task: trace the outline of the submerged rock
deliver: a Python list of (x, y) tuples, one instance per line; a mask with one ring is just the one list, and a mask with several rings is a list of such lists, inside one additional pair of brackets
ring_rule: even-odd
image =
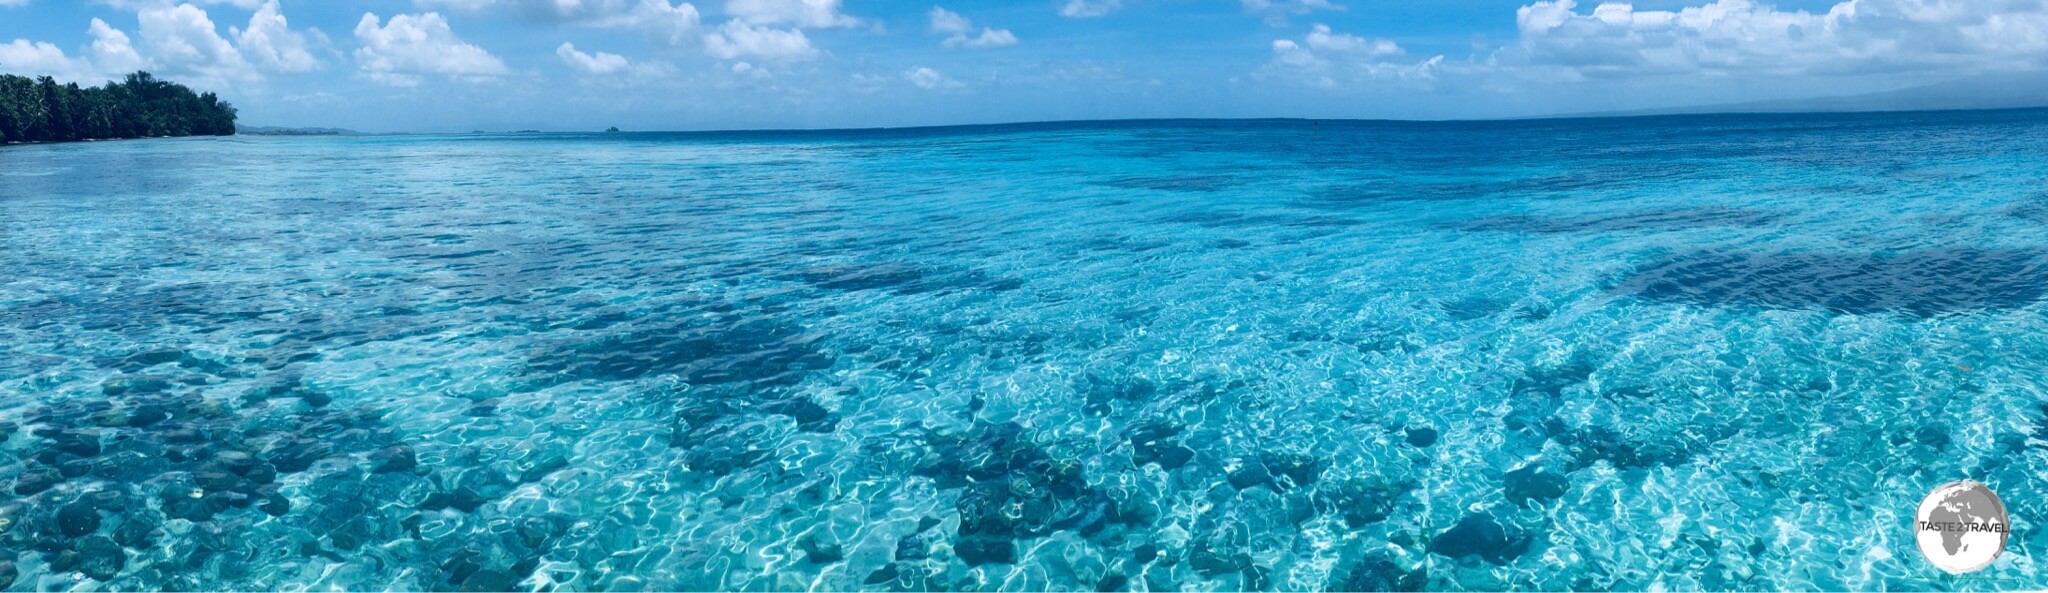
[(102, 447), (98, 433), (90, 431), (60, 431), (46, 434), (52, 441), (52, 446), (54, 450), (84, 458), (95, 457), (101, 453)]
[(1451, 558), (1477, 556), (1493, 564), (1506, 565), (1522, 555), (1527, 549), (1529, 542), (1527, 538), (1511, 532), (1490, 514), (1479, 513), (1466, 516), (1451, 528), (1438, 534), (1430, 543), (1430, 551)]
[(407, 445), (394, 445), (375, 451), (369, 455), (372, 471), (376, 473), (411, 472), (417, 467), (417, 456), (413, 448)]
[(988, 564), (1012, 564), (1015, 560), (1015, 544), (1013, 540), (984, 536), (958, 538), (954, 542), (954, 554), (968, 565), (973, 566)]
[(1310, 455), (1282, 452), (1266, 452), (1261, 455), (1261, 461), (1268, 470), (1284, 481), (1286, 486), (1297, 487), (1311, 486), (1319, 480), (1325, 464), (1322, 459)]
[(56, 512), (56, 521), (60, 532), (67, 537), (76, 538), (95, 532), (100, 527), (101, 519), (98, 511), (85, 501), (81, 500), (63, 506)]
[(103, 582), (111, 580), (125, 567), (126, 560), (125, 551), (109, 538), (102, 536), (91, 536), (79, 540), (73, 549), (77, 553), (75, 568), (90, 578)]
[(1264, 463), (1256, 459), (1237, 459), (1225, 467), (1227, 481), (1236, 489), (1241, 490), (1271, 483), (1272, 477), (1271, 473)]
[(1390, 483), (1361, 478), (1332, 484), (1326, 484), (1318, 489), (1313, 498), (1315, 506), (1323, 512), (1337, 515), (1347, 527), (1355, 529), (1386, 520), (1397, 507), (1402, 496), (1413, 487), (1413, 483)]
[(839, 562), (845, 559), (843, 546), (821, 532), (812, 534), (799, 542), (799, 547), (805, 554), (808, 561), (817, 564), (829, 564)]
[(1422, 570), (1408, 571), (1381, 554), (1374, 554), (1363, 559), (1343, 576), (1343, 580), (1329, 589), (1341, 591), (1423, 591), (1428, 585), (1427, 573)]
[(16, 477), (13, 486), (13, 493), (22, 496), (28, 496), (40, 493), (64, 481), (64, 477), (57, 469), (44, 467), (36, 467), (27, 470)]
[(1525, 506), (1534, 501), (1554, 500), (1562, 497), (1569, 490), (1569, 479), (1563, 475), (1547, 472), (1532, 464), (1508, 472), (1504, 478), (1504, 490), (1507, 498), (1518, 505)]
[(1156, 423), (1149, 423), (1140, 426), (1132, 431), (1130, 441), (1132, 448), (1132, 461), (1134, 465), (1143, 465), (1156, 462), (1161, 468), (1169, 471), (1180, 468), (1193, 459), (1195, 452), (1176, 441), (1181, 429)]

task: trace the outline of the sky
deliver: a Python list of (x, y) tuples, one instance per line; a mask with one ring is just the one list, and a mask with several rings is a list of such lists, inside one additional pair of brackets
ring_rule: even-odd
[(641, 130), (881, 127), (1085, 119), (1212, 117), (1451, 119), (1518, 117), (1853, 94), (2048, 68), (2048, 0), (1715, 0), (1647, 0), (1633, 4), (1545, 0), (136, 0), (0, 0), (0, 73), (44, 75), (91, 85), (140, 69), (219, 95), (240, 107), (242, 124), (339, 127), (364, 131)]

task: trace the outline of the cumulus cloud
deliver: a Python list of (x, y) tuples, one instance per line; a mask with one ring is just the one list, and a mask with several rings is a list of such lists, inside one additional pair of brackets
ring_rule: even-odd
[(1269, 0), (1240, 0), (1242, 5), (1247, 11), (1258, 12), (1277, 10), (1299, 14), (1306, 14), (1319, 10), (1344, 10), (1343, 6), (1324, 0), (1283, 0), (1279, 1)]
[(858, 26), (862, 21), (841, 12), (841, 0), (726, 0), (725, 11), (727, 15), (750, 24), (760, 25), (767, 24), (772, 25), (785, 24), (803, 28), (833, 28)]
[[(92, 0), (97, 3), (124, 10), (137, 11), (148, 8), (168, 6), (174, 4), (174, 0)], [(255, 10), (266, 0), (192, 0), (200, 4), (209, 5), (229, 5), (246, 10)]]
[(1304, 40), (1308, 48), (1315, 51), (1349, 54), (1360, 54), (1372, 57), (1400, 55), (1406, 52), (1394, 42), (1384, 38), (1366, 38), (1348, 34), (1336, 33), (1328, 26), (1323, 24), (1315, 24)]
[(594, 26), (638, 30), (652, 40), (670, 46), (682, 46), (691, 42), (700, 23), (700, 14), (694, 5), (684, 2), (672, 4), (666, 0), (642, 0), (629, 11), (594, 21)]
[[(269, 0), (262, 4), (252, 16), (247, 29), (229, 29), (240, 50), (251, 62), (268, 71), (293, 73), (310, 71), (320, 68), (321, 62), (312, 52), (313, 42), (306, 33), (292, 30), (281, 11), (277, 0)], [(326, 39), (315, 30), (314, 34), (323, 46)]]
[(432, 9), (447, 9), (458, 13), (475, 14), (501, 8), (518, 15), (545, 22), (618, 30), (638, 31), (659, 45), (680, 46), (694, 43), (701, 17), (697, 8), (689, 2), (672, 2), (668, 0), (414, 0), (417, 6)]
[(58, 46), (45, 42), (34, 42), (24, 39), (18, 39), (0, 46), (0, 70), (27, 75), (46, 75), (72, 80), (78, 80), (91, 69), (89, 64), (82, 60), (70, 57)]
[(717, 59), (731, 59), (747, 57), (775, 60), (791, 60), (812, 58), (817, 53), (801, 29), (780, 29), (764, 26), (755, 26), (739, 20), (727, 22), (716, 31), (705, 36), (704, 41), (707, 54)]
[(626, 72), (631, 66), (628, 60), (622, 56), (605, 52), (587, 53), (577, 50), (572, 43), (565, 43), (558, 47), (556, 52), (559, 58), (573, 69), (587, 75), (612, 75)]
[(1068, 0), (1059, 11), (1062, 16), (1070, 18), (1090, 18), (1104, 16), (1121, 8), (1122, 0)]
[(445, 19), (438, 13), (430, 13), (394, 15), (385, 25), (375, 13), (365, 13), (354, 32), (361, 46), (354, 52), (360, 71), (373, 81), (396, 86), (411, 86), (419, 84), (425, 75), (437, 75), (453, 79), (475, 81), (508, 74), (509, 70), (503, 62), (482, 48), (462, 41), (452, 30)]
[(127, 34), (94, 17), (88, 30), (93, 40), (80, 56), (71, 56), (55, 44), (18, 39), (0, 46), (0, 71), (31, 76), (49, 76), (65, 81), (91, 85), (117, 78), (133, 71), (150, 68), (152, 64), (136, 51)]
[[(25, 64), (31, 55), (42, 67), (35, 71), (77, 82), (95, 83), (138, 70), (150, 70), (197, 85), (211, 87), (258, 81), (268, 72), (305, 72), (319, 68), (322, 62), (315, 54), (330, 43), (318, 30), (292, 30), (275, 0), (231, 3), (254, 10), (247, 28), (230, 27), (224, 37), (205, 9), (191, 3), (173, 4), (167, 1), (148, 3), (138, 1), (122, 5), (135, 8), (141, 51), (128, 34), (100, 19), (92, 19), (88, 30), (92, 41), (77, 57), (63, 56), (60, 48), (50, 44), (21, 41), (10, 49)], [(230, 3), (216, 0), (207, 4)]]
[(428, 9), (448, 9), (456, 12), (469, 13), (476, 13), (500, 4), (500, 0), (413, 0), (416, 6)]
[(1272, 42), (1273, 60), (1267, 67), (1268, 72), (1306, 78), (1321, 86), (1337, 86), (1343, 83), (1363, 80), (1420, 82), (1433, 80), (1444, 61), (1443, 55), (1418, 61), (1400, 60), (1407, 52), (1395, 42), (1384, 38), (1371, 38), (1336, 32), (1325, 24), (1316, 24), (1301, 40), (1281, 39)]
[(946, 90), (962, 88), (964, 84), (946, 77), (941, 73), (931, 68), (919, 66), (905, 71), (904, 78), (919, 88), (931, 90)]
[(2032, 69), (2048, 65), (2048, 3), (2037, 0), (1846, 0), (1821, 13), (1782, 10), (1750, 0), (1722, 0), (1675, 10), (1637, 10), (1628, 3), (1608, 2), (1582, 13), (1574, 0), (1553, 0), (1522, 6), (1516, 14), (1520, 40), (1505, 56), (1507, 63), (1564, 80), (1702, 73), (1775, 76), (1797, 76), (1946, 70)]
[(221, 35), (205, 11), (191, 4), (181, 4), (174, 6), (147, 8), (138, 11), (139, 33), (143, 43), (160, 69), (173, 76), (179, 76), (210, 86), (229, 80), (250, 80), (257, 77), (250, 64), (233, 44)]
[(1009, 30), (983, 27), (977, 35), (973, 35), (974, 27), (970, 21), (957, 13), (935, 6), (929, 14), (932, 32), (950, 35), (941, 43), (946, 47), (991, 48), (1018, 44), (1017, 38)]
[(108, 78), (148, 68), (150, 63), (137, 52), (127, 34), (109, 25), (98, 17), (91, 20), (88, 32), (94, 38), (86, 55), (102, 77)]
[(1319, 11), (1342, 11), (1347, 9), (1342, 5), (1333, 3), (1328, 0), (1239, 0), (1245, 11), (1257, 14), (1264, 14), (1266, 23), (1276, 27), (1285, 27), (1288, 23), (1287, 14), (1304, 15)]

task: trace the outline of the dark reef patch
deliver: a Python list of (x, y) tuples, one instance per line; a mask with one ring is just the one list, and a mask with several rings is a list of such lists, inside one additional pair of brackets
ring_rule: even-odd
[(912, 472), (932, 479), (940, 489), (960, 489), (955, 503), (960, 519), (952, 545), (955, 555), (969, 565), (1013, 562), (1018, 540), (1042, 537), (1058, 531), (1072, 531), (1083, 537), (1091, 537), (1114, 523), (1143, 522), (1143, 516), (1120, 509), (1117, 503), (1091, 487), (1082, 474), (1081, 462), (1068, 456), (1054, 456), (1030, 439), (1023, 427), (1013, 423), (979, 424), (968, 434), (934, 443), (934, 454)]
[(830, 264), (811, 266), (796, 273), (791, 277), (821, 288), (834, 290), (853, 291), (895, 288), (916, 283), (925, 277), (924, 272), (914, 267), (897, 263), (877, 263), (873, 264)]
[(589, 379), (606, 381), (629, 380), (657, 374), (676, 374), (693, 383), (739, 383), (755, 385), (785, 385), (795, 382), (802, 372), (828, 367), (832, 359), (815, 345), (817, 336), (755, 312), (713, 316), (677, 316), (667, 323), (648, 324), (619, 331), (606, 332), (579, 343), (564, 344), (539, 352), (528, 364), (536, 372), (556, 374), (563, 380)]
[(871, 263), (819, 264), (776, 278), (787, 281), (799, 281), (820, 289), (848, 292), (887, 290), (899, 294), (948, 293), (975, 290), (1000, 292), (1018, 289), (1024, 284), (1018, 279), (995, 277), (975, 269), (931, 270), (893, 262)]
[[(16, 502), (0, 509), (6, 524), (0, 531), (9, 547), (40, 552), (51, 571), (76, 573), (99, 582), (118, 582), (135, 569), (130, 557), (153, 557), (152, 566), (199, 565), (217, 551), (208, 538), (227, 537), (251, 523), (272, 519), (303, 524), (396, 500), (394, 493), (322, 486), (305, 490), (315, 495), (313, 503), (294, 509), (280, 478), (285, 474), (321, 472), (315, 482), (356, 471), (358, 454), (402, 445), (376, 414), (365, 410), (271, 403), (267, 398), (215, 400), (203, 397), (185, 382), (158, 384), (129, 380), (94, 397), (60, 401), (34, 409), (26, 416), (31, 437), (0, 471), (12, 474)], [(171, 350), (152, 350), (123, 359), (122, 365), (157, 366), (188, 358)], [(155, 543), (167, 535), (171, 519), (191, 522), (177, 538), (190, 544), (167, 552)], [(353, 540), (381, 544), (397, 538), (398, 534), (356, 535)], [(390, 473), (391, 480), (418, 479), (406, 474)]]
[(2001, 213), (2006, 216), (2037, 223), (2048, 223), (2048, 193), (2027, 199), (2016, 201), (2005, 208)]
[(1406, 592), (1426, 590), (1428, 583), (1426, 567), (1411, 571), (1401, 567), (1382, 553), (1374, 553), (1361, 559), (1347, 571), (1338, 576), (1342, 579), (1331, 588), (1337, 591), (1357, 592), (1392, 591)]
[(1564, 361), (1555, 365), (1533, 365), (1525, 369), (1521, 377), (1517, 378), (1510, 389), (1517, 397), (1527, 394), (1543, 394), (1552, 400), (1561, 397), (1564, 389), (1585, 383), (1606, 360), (1605, 356), (1590, 350), (1580, 349), (1575, 351)]
[(1540, 466), (1532, 464), (1507, 472), (1504, 477), (1504, 493), (1511, 502), (1525, 507), (1538, 502), (1559, 499), (1569, 490), (1570, 485), (1569, 478), (1563, 475), (1543, 470)]
[(1506, 565), (1526, 552), (1531, 542), (1531, 538), (1504, 525), (1490, 514), (1478, 513), (1466, 516), (1453, 526), (1437, 535), (1431, 542), (1429, 548), (1431, 552), (1452, 558), (1476, 556), (1496, 565)]
[(1228, 175), (1201, 174), (1156, 176), (1133, 176), (1098, 182), (1098, 185), (1122, 189), (1139, 189), (1163, 191), (1211, 193), (1220, 191), (1242, 184), (1242, 179)]
[(1734, 254), (1706, 251), (1682, 255), (1636, 270), (1609, 290), (1656, 302), (1712, 307), (1758, 307), (1799, 310), (1818, 310), (1841, 314), (1891, 313), (1923, 318), (1985, 310), (2007, 310), (2028, 307), (2048, 295), (2048, 251), (2033, 249), (1963, 249), (1913, 251), (1884, 255), (1830, 253)]
[(1473, 296), (1440, 302), (1439, 306), (1446, 315), (1456, 321), (1471, 321), (1495, 316), (1507, 311), (1515, 305), (1513, 300), (1482, 296)]
[(1719, 227), (1761, 227), (1777, 223), (1783, 218), (1776, 213), (1727, 208), (1667, 208), (1601, 215), (1557, 216), (1518, 215), (1484, 217), (1444, 223), (1439, 226), (1456, 230), (1542, 234), (1597, 232), (1658, 231)]
[(1348, 480), (1326, 483), (1318, 487), (1310, 500), (1318, 512), (1339, 517), (1348, 528), (1357, 529), (1386, 520), (1399, 508), (1402, 498), (1419, 485), (1411, 481), (1392, 481), (1364, 478), (1356, 478)]
[(1158, 222), (1176, 224), (1186, 224), (1214, 228), (1241, 226), (1261, 223), (1264, 219), (1238, 213), (1214, 211), (1194, 211), (1170, 214), (1158, 218)]
[(1574, 468), (1583, 468), (1605, 460), (1617, 469), (1641, 469), (1661, 466), (1672, 467), (1688, 463), (1707, 445), (1731, 435), (1734, 430), (1724, 425), (1715, 424), (1699, 425), (1682, 435), (1650, 435), (1632, 436), (1616, 430), (1600, 426), (1570, 427), (1556, 417), (1543, 422), (1542, 429), (1558, 444), (1571, 454)]

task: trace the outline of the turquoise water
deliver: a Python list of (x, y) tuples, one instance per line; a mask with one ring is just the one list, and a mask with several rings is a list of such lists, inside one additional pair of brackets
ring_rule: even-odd
[[(1144, 122), (853, 132), (184, 139), (0, 148), (0, 423), (0, 555), (13, 562), (11, 590), (307, 589), (491, 590), (1968, 589), (2041, 588), (2048, 463), (2048, 111), (1836, 116), (1755, 116), (1489, 123)], [(1987, 482), (2014, 514), (2011, 549), (1977, 581), (1943, 577), (1915, 552), (1909, 522), (1922, 495), (1962, 477)]]

